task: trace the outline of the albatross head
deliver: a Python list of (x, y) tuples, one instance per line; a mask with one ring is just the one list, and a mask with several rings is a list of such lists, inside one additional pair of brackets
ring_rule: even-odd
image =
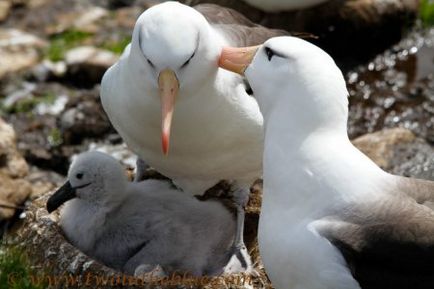
[(342, 73), (328, 54), (318, 47), (304, 40), (293, 37), (277, 37), (269, 40), (259, 47), (235, 48), (224, 48), (219, 61), (219, 66), (246, 76), (252, 89), (253, 93), (259, 104), (265, 122), (277, 114), (284, 115), (285, 119), (278, 117), (280, 122), (287, 127), (302, 127), (305, 134), (318, 129), (342, 127), (346, 131), (346, 125), (348, 109), (348, 94)]
[(92, 204), (98, 205), (115, 200), (119, 197), (123, 195), (126, 185), (127, 179), (120, 164), (115, 159), (108, 155), (95, 151), (91, 151), (79, 155), (72, 164), (68, 173), (68, 181), (51, 196), (47, 202), (47, 209), (50, 213), (55, 210), (64, 203), (72, 199), (77, 198)]
[(139, 76), (144, 86), (154, 92), (149, 95), (158, 98), (161, 103), (161, 111), (162, 147), (164, 154), (168, 154), (172, 118), (175, 110), (175, 101), (181, 101), (198, 88), (218, 70), (217, 64), (220, 48), (213, 44), (214, 39), (209, 35), (210, 26), (204, 17), (194, 9), (176, 2), (171, 1), (154, 6), (143, 13), (137, 21), (133, 34), (130, 57), (133, 65), (138, 68)]

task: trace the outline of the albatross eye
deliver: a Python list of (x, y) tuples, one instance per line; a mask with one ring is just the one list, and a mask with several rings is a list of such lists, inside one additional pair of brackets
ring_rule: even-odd
[(265, 47), (265, 52), (269, 61), (271, 61), (272, 58), (275, 54), (273, 50), (268, 47)]
[(80, 180), (81, 179), (83, 178), (84, 174), (82, 173), (77, 173), (76, 176), (76, 178)]
[(195, 51), (190, 57), (181, 67), (182, 68), (186, 67), (189, 63), (191, 59), (195, 56)]

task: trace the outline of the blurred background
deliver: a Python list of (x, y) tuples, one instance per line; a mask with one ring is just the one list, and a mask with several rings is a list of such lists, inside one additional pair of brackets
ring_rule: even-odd
[[(106, 69), (115, 63), (130, 40), (135, 21), (142, 12), (159, 1), (135, 0), (0, 0), (0, 206), (0, 236), (27, 215), (23, 206), (51, 191), (62, 182), (68, 168), (70, 159), (74, 154), (93, 148), (108, 152), (130, 167), (134, 166), (135, 156), (128, 151), (106, 117), (99, 100), (100, 81)], [(308, 39), (330, 53), (344, 73), (350, 95), (349, 135), (356, 145), (387, 171), (397, 174), (434, 180), (434, 0), (329, 0), (297, 1), (303, 4), (271, 9), (252, 0), (186, 0), (181, 2), (189, 5), (212, 3), (232, 8), (259, 24), (288, 31), (309, 33), (316, 36)], [(4, 259), (0, 258), (0, 269), (5, 266)], [(0, 271), (0, 289), (4, 285)], [(12, 230), (20, 231), (17, 224)]]

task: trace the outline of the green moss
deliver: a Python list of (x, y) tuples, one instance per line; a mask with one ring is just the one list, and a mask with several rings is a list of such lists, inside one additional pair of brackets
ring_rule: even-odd
[(40, 97), (30, 96), (32, 97), (22, 99), (18, 101), (13, 105), (9, 107), (5, 107), (3, 103), (0, 106), (0, 110), (1, 112), (9, 114), (14, 113), (27, 113), (32, 111), (35, 106), (41, 103), (52, 104), (55, 102), (56, 96), (54, 93), (47, 93), (45, 94)]
[(63, 143), (63, 139), (62, 134), (60, 130), (56, 128), (53, 128), (50, 132), (49, 136), (48, 137), (48, 141), (50, 144), (50, 145), (54, 147), (57, 146), (61, 145)]
[(432, 0), (421, 0), (420, 5), (420, 9), (419, 16), (424, 26), (434, 26), (434, 1)]
[(0, 248), (0, 289), (42, 289), (47, 287), (45, 280), (43, 283), (41, 278), (37, 278), (38, 274), (31, 267), (28, 261), (27, 257), (19, 248), (15, 247), (7, 247), (3, 245)]
[(46, 57), (52, 61), (59, 61), (64, 59), (64, 56), (67, 50), (79, 45), (85, 40), (89, 38), (93, 34), (77, 30), (68, 30), (64, 32), (56, 35), (52, 37), (50, 41), (50, 45), (46, 52)]
[(125, 37), (118, 41), (109, 41), (105, 43), (100, 47), (103, 48), (113, 52), (114, 53), (118, 54), (122, 54), (122, 53), (127, 45), (131, 42), (131, 37), (129, 36), (125, 36)]

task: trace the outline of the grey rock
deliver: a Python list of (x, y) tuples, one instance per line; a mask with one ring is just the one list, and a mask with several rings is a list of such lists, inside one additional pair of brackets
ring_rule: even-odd
[(12, 3), (9, 1), (1, 0), (0, 3), (0, 22), (4, 21), (8, 17), (10, 10), (12, 6)]
[(381, 131), (364, 135), (354, 140), (353, 143), (355, 145), (381, 167), (391, 173), (403, 176), (434, 180), (434, 148), (424, 140), (415, 136), (411, 131), (403, 128), (396, 128), (392, 129), (385, 129)]
[(69, 77), (75, 78), (78, 82), (88, 83), (91, 85), (100, 82), (105, 71), (118, 60), (118, 56), (112, 52), (90, 46), (81, 46), (68, 51), (65, 56), (65, 60), (68, 68)]
[(16, 145), (16, 137), (13, 128), (0, 119), (0, 221), (3, 221), (12, 217), (16, 211), (15, 207), (18, 207), (22, 205), (32, 192), (32, 189), (30, 185), (24, 178), (28, 173), (28, 167), (26, 161), (21, 156), (17, 150)]
[(34, 66), (41, 60), (41, 49), (46, 46), (46, 42), (33, 35), (14, 29), (0, 29), (0, 78), (3, 78), (7, 74), (14, 73)]

